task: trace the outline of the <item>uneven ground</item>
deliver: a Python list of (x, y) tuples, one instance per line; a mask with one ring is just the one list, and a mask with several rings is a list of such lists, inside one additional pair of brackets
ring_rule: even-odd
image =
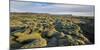
[(11, 13), (10, 20), (10, 47), (14, 49), (19, 48), (33, 48), (48, 47), (64, 46), (72, 46), (79, 45), (94, 44), (94, 17), (85, 17), (83, 16), (79, 17), (68, 15), (54, 15), (46, 14), (26, 13)]

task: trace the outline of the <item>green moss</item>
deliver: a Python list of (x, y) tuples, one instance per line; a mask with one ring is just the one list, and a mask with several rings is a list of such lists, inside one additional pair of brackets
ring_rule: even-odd
[(33, 40), (35, 41), (31, 42), (30, 43), (23, 46), (20, 48), (32, 48), (43, 47), (47, 46), (47, 41), (45, 39), (41, 38), (42, 39)]
[[(14, 15), (11, 17), (11, 21), (10, 24), (11, 30), (15, 30), (13, 31), (11, 31), (11, 38), (10, 36), (11, 45), (14, 49), (15, 48), (17, 47), (16, 46), (19, 46), (16, 48), (34, 48), (41, 47), (45, 47), (60, 46), (65, 46), (76, 45), (89, 44), (90, 42), (88, 38), (87, 39), (86, 35), (83, 35), (87, 32), (85, 32), (81, 29), (79, 25), (80, 24), (79, 22), (81, 21), (78, 21), (82, 18), (77, 17), (73, 17), (69, 18), (71, 17), (55, 16), (50, 15), (50, 16), (45, 14), (45, 15), (40, 14), (36, 14), (30, 15), (26, 13), (27, 14), (21, 15)], [(13, 46), (15, 45), (15, 47), (14, 47)], [(75, 20), (75, 24), (74, 22)], [(88, 31), (87, 29), (86, 31)]]

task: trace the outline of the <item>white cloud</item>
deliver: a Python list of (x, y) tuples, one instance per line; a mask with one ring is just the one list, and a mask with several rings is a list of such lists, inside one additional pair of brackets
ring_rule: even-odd
[(44, 3), (30, 2), (19, 2), (11, 1), (10, 4), (11, 5), (10, 8), (11, 12), (28, 12), (41, 13), (50, 13), (54, 14), (52, 13), (61, 14), (67, 14), (80, 15), (93, 15), (94, 13), (94, 6), (90, 5), (79, 5), (65, 4), (56, 4), (52, 3), (54, 4), (50, 3)]

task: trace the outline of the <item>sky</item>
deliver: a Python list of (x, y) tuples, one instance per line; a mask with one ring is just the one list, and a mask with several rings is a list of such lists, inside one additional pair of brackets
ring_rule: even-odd
[(94, 16), (95, 8), (93, 5), (80, 5), (66, 4), (61, 4), (51, 3), (37, 2), (24, 2), (20, 1), (22, 2), (18, 1), (10, 1), (10, 12), (26, 12), (39, 13), (43, 13), (56, 14), (70, 14), (80, 16)]

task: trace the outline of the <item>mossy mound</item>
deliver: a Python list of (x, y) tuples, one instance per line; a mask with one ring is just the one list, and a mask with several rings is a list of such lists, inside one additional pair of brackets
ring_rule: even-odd
[[(85, 34), (87, 32), (85, 32), (80, 28), (83, 28), (82, 26), (80, 27), (79, 23), (80, 24), (81, 24), (80, 21), (81, 18), (77, 17), (72, 17), (72, 18), (68, 17), (64, 17), (48, 15), (40, 15), (36, 14), (35, 16), (35, 14), (31, 16), (30, 15), (26, 16), (22, 15), (24, 16), (18, 15), (20, 16), (17, 16), (13, 14), (11, 15), (14, 15), (10, 17), (11, 19), (10, 25), (11, 29), (10, 44), (11, 48), (36, 48), (45, 47), (49, 47), (64, 46), (69, 46), (80, 45), (91, 44), (90, 38), (89, 40)], [(74, 20), (75, 18), (75, 20), (77, 19), (76, 23)], [(88, 20), (90, 19), (85, 19)], [(71, 19), (73, 18), (73, 20)]]

